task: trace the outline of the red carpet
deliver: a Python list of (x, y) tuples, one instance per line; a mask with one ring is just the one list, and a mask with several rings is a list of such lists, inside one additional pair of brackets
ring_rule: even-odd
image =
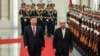
[[(27, 50), (24, 48), (23, 39), (21, 38), (17, 39), (12, 39), (0, 40), (0, 44), (6, 44), (17, 43), (21, 43), (20, 56), (28, 56)], [(54, 53), (52, 47), (52, 38), (45, 38), (45, 48), (42, 52), (42, 56), (54, 56)]]

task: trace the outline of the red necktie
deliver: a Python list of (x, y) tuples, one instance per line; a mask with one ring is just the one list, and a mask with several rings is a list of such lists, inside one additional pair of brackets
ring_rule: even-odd
[(36, 31), (34, 25), (33, 27), (33, 35), (35, 36), (36, 35)]

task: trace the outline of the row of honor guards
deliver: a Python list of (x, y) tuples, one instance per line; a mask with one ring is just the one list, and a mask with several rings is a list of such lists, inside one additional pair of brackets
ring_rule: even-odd
[[(20, 12), (19, 10), (21, 24), (22, 34), (22, 36), (24, 32), (24, 28), (29, 25), (30, 25), (30, 18), (33, 17), (37, 17), (37, 25), (41, 26), (43, 29), (44, 35), (45, 33), (45, 25), (47, 28), (47, 36), (50, 37), (51, 37), (52, 34), (53, 36), (54, 32), (55, 26), (57, 23), (57, 12), (55, 8), (54, 9), (55, 5), (54, 3), (49, 4), (48, 3), (46, 8), (45, 9), (45, 4), (43, 3), (39, 3), (37, 4), (33, 3), (30, 5), (26, 5), (26, 3), (22, 3), (21, 5)], [(37, 10), (36, 8), (37, 5)]]
[(75, 11), (71, 10), (70, 13), (70, 28), (74, 34), (75, 35), (74, 40), (75, 42), (78, 46), (79, 51), (84, 55), (82, 56), (100, 56), (100, 20), (96, 20), (95, 18), (92, 18), (86, 15), (85, 15), (81, 17), (80, 18), (78, 13), (77, 15), (77, 11)]

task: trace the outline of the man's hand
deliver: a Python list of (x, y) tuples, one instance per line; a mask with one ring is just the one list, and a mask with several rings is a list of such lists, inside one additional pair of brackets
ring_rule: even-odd
[(44, 47), (42, 47), (42, 50), (44, 50)]
[(56, 51), (56, 49), (52, 49), (54, 50), (55, 53)]
[(70, 49), (69, 52), (72, 53), (73, 49)]
[(28, 46), (25, 46), (26, 49), (28, 49)]

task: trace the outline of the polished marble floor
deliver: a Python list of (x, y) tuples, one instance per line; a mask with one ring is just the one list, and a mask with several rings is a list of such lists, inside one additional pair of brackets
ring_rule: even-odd
[(0, 44), (0, 56), (20, 56), (20, 46), (22, 46), (18, 43), (13, 43), (15, 44)]
[[(0, 47), (0, 56), (20, 56), (20, 51), (21, 45), (19, 43), (16, 43), (12, 44), (1, 44)], [(72, 54), (71, 52), (70, 56), (81, 56), (78, 51), (74, 48)]]

